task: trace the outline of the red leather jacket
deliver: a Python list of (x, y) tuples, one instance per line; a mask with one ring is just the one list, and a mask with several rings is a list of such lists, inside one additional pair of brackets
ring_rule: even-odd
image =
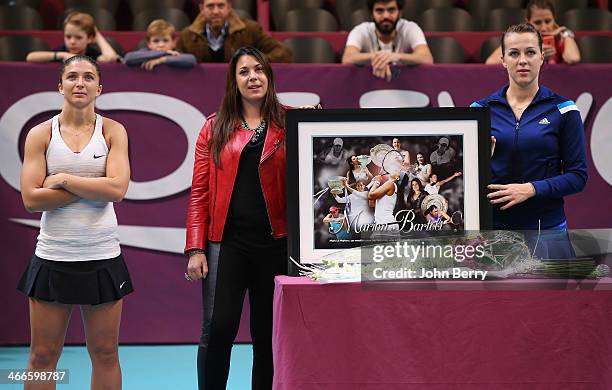
[[(238, 126), (230, 139), (221, 152), (219, 168), (214, 163), (208, 145), (216, 115), (214, 114), (208, 118), (201, 131), (196, 144), (195, 160), (191, 191), (187, 215), (187, 224), (185, 253), (193, 249), (205, 249), (207, 240), (217, 242), (221, 241), (242, 150), (250, 140), (253, 133)], [(278, 239), (287, 235), (286, 202), (286, 171), (285, 130), (270, 122), (266, 134), (259, 168), (262, 192), (265, 201), (273, 236)]]

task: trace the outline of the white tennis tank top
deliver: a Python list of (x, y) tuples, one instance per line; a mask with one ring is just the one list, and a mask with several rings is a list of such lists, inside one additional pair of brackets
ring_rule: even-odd
[(397, 222), (393, 214), (393, 213), (397, 199), (397, 186), (394, 182), (394, 192), (392, 196), (384, 195), (380, 198), (376, 200), (375, 211), (374, 216), (376, 224), (389, 224)]
[[(120, 249), (117, 231), (117, 221), (112, 202), (104, 202), (81, 199), (66, 206), (43, 212), (40, 225), (40, 230), (35, 253), (38, 257), (49, 260), (64, 261), (78, 261), (99, 260), (117, 257), (120, 253)], [(96, 114), (96, 119), (94, 132), (89, 142), (81, 152), (75, 154), (65, 143), (61, 136), (58, 115), (53, 117), (51, 139), (46, 152), (47, 175), (63, 173), (84, 177), (101, 177), (106, 175), (106, 161), (109, 150), (102, 133), (102, 117)]]

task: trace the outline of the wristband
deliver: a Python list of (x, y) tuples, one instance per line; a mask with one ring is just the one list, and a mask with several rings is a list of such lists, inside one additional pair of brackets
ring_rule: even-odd
[(562, 37), (567, 38), (575, 38), (575, 34), (572, 30), (566, 29), (561, 34)]
[(199, 254), (206, 254), (206, 251), (203, 249), (191, 249), (193, 250), (189, 250), (186, 254), (188, 258), (189, 258), (194, 255)]

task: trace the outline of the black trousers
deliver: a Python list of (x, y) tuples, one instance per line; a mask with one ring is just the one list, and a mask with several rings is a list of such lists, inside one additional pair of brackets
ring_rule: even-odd
[(256, 247), (246, 245), (235, 239), (228, 239), (220, 243), (209, 243), (207, 254), (209, 273), (202, 284), (203, 308), (202, 334), (198, 351), (198, 381), (200, 390), (209, 390), (226, 389), (230, 363), (231, 348), (238, 331), (245, 293), (248, 289), (250, 304), (250, 328), (253, 346), (252, 389), (268, 390), (272, 388), (273, 369), (272, 352), (272, 316), (274, 285), (274, 276), (287, 273), (287, 252), (286, 239), (273, 240)]

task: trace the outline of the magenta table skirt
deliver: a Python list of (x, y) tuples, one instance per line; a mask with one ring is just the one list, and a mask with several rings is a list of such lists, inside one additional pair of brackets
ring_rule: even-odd
[(568, 283), (565, 290), (546, 290), (521, 287), (516, 291), (492, 288), (483, 283), (473, 285), (468, 291), (454, 289), (440, 291), (441, 284), (421, 284), (423, 288), (394, 290), (364, 288), (358, 283), (322, 285), (304, 278), (276, 277), (273, 339), (275, 376), (274, 390), (433, 389), (561, 389), (612, 390), (612, 292), (594, 284), (582, 286), (583, 290), (576, 290), (576, 284)]

